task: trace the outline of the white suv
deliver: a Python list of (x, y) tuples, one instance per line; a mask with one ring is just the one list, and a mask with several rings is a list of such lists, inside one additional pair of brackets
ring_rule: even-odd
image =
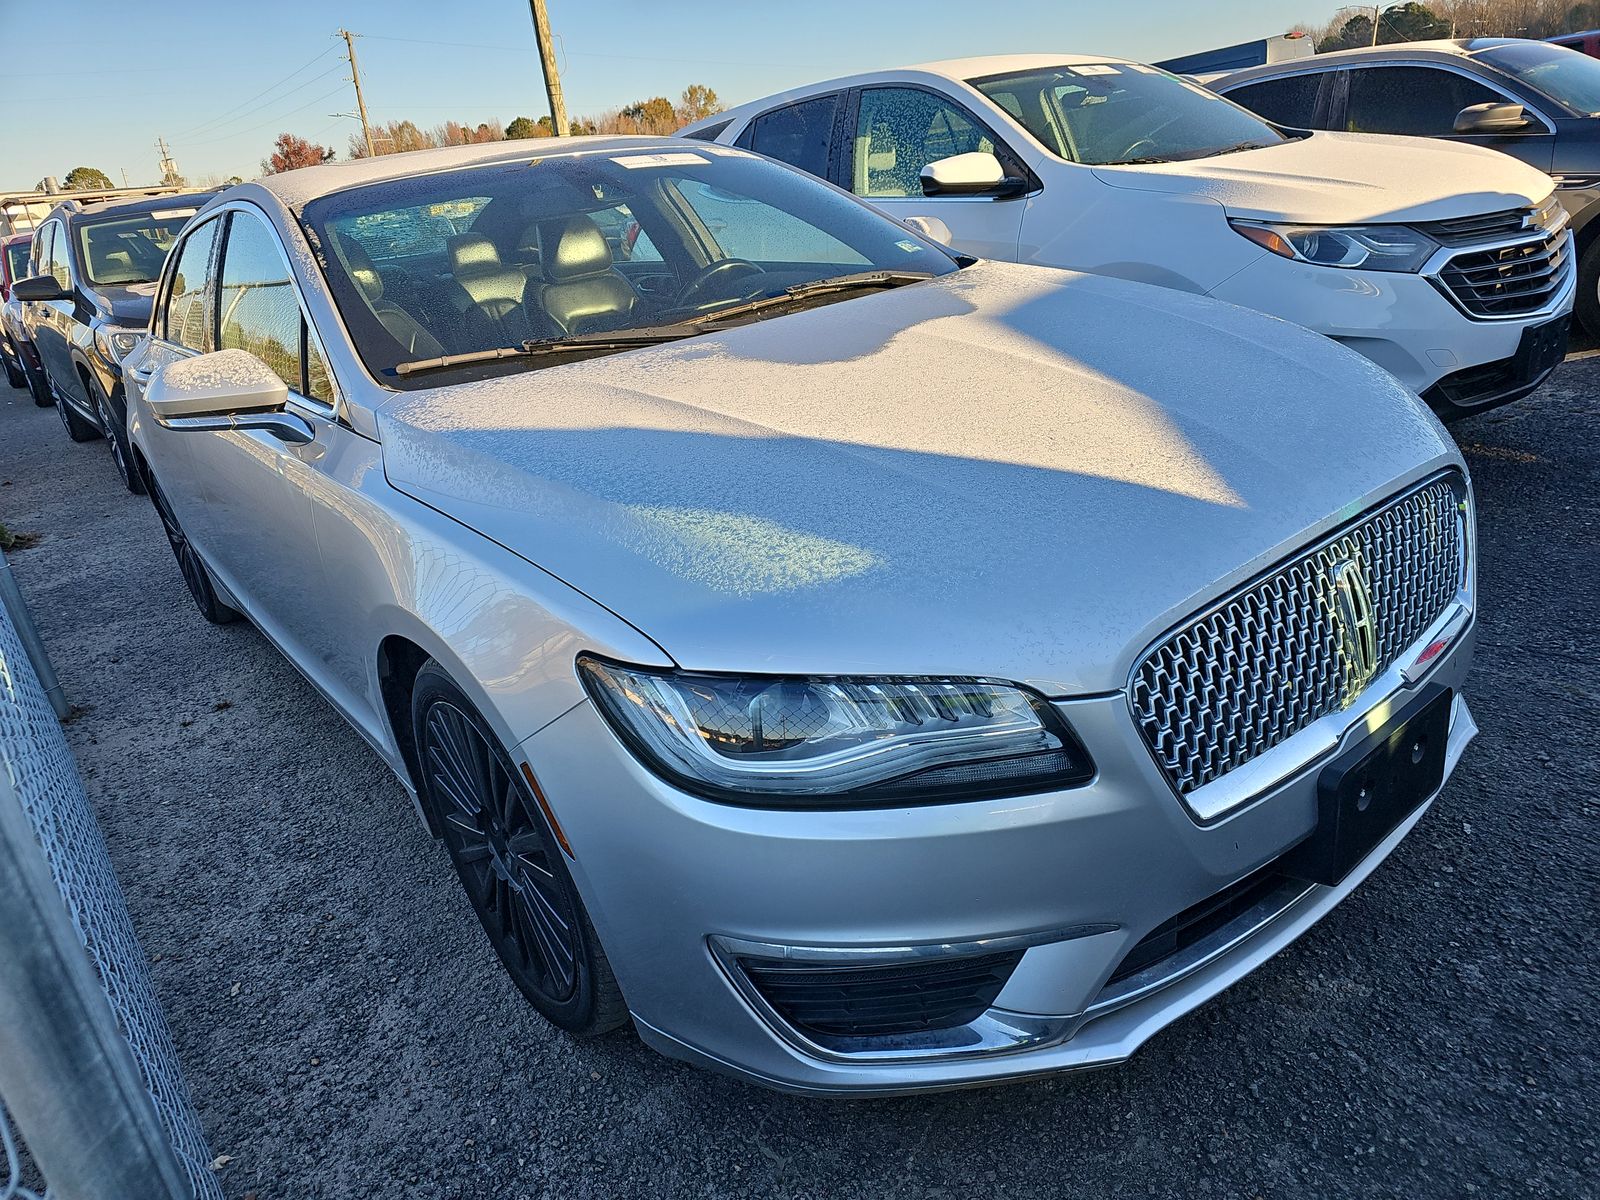
[(1391, 372), (1448, 419), (1514, 400), (1535, 389), (1563, 357), (1574, 294), (1573, 242), (1548, 175), (1490, 150), (1440, 141), (1281, 129), (1180, 77), (1124, 59), (1023, 55), (958, 60), (836, 79), (756, 101), (685, 128), (682, 136), (746, 147), (812, 172), (939, 236), (971, 255), (1076, 269), (1160, 284), (1264, 310), (1340, 340)]

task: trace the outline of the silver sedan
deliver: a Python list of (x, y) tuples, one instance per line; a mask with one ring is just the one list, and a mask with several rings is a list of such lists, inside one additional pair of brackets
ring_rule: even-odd
[(392, 767), (447, 850), (510, 978), (550, 1021), (581, 1036), (631, 1023), (660, 1051), (786, 1089), (829, 1094), (916, 1091), (1112, 1063), (1289, 944), (1371, 873), (1425, 813), (1476, 730), (1461, 691), (1473, 637), (1473, 519), (1462, 456), (1418, 400), (1348, 349), (1263, 315), (1141, 284), (964, 258), (819, 181), (734, 148), (645, 139), (586, 139), (468, 147), (313, 168), (230, 188), (200, 211), (167, 262), (150, 337), (128, 359), (130, 439), (190, 590), (207, 619), (250, 618)]

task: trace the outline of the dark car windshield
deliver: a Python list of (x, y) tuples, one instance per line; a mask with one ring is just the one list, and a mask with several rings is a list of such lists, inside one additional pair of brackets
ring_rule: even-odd
[(6, 245), (5, 249), (7, 278), (12, 281), (25, 277), (27, 273), (27, 266), (30, 250), (30, 241), (23, 239)]
[[(958, 268), (951, 254), (831, 188), (794, 170), (736, 151), (698, 146), (683, 150), (622, 148), (461, 169), (358, 187), (310, 201), (302, 214), (357, 351), (374, 376), (395, 387), (435, 386), (439, 370), (483, 372), (547, 365), (562, 358), (546, 353), (459, 364), (438, 359), (568, 341), (588, 352), (614, 352), (626, 338), (687, 336), (692, 324), (747, 306), (740, 319), (765, 319), (788, 310), (748, 302), (784, 295), (813, 281), (879, 271), (901, 276), (946, 274)], [(846, 287), (815, 290), (815, 304), (847, 299), (856, 292)]]
[(102, 286), (116, 286), (149, 282), (159, 277), (167, 252), (196, 209), (187, 207), (78, 223), (79, 254), (84, 274), (91, 283)]
[(1220, 153), (1277, 144), (1287, 140), (1284, 134), (1246, 110), (1194, 84), (1153, 67), (1140, 64), (1106, 63), (1065, 66), (974, 79), (969, 82), (1017, 121), (1050, 152), (1068, 161), (1096, 165), (1175, 161), (1210, 157)]
[(1575, 50), (1533, 41), (1518, 41), (1490, 47), (1474, 52), (1472, 56), (1509, 75), (1576, 113), (1600, 116), (1600, 61)]

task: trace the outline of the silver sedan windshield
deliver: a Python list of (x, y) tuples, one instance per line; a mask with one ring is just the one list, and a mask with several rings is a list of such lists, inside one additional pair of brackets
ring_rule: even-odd
[(367, 369), (390, 387), (435, 386), (455, 372), (462, 377), (559, 362), (550, 347), (588, 354), (614, 352), (648, 340), (687, 336), (708, 319), (738, 308), (741, 321), (779, 316), (796, 305), (838, 302), (866, 290), (947, 273), (958, 268), (950, 253), (821, 183), (758, 157), (719, 149), (664, 151), (623, 148), (470, 168), (358, 187), (311, 202), (303, 213), (342, 314)]

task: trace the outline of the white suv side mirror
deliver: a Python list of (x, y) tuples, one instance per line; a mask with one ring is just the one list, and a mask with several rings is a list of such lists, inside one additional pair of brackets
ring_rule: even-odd
[(922, 168), (920, 175), (923, 191), (926, 196), (951, 195), (983, 195), (1001, 198), (1020, 195), (1028, 190), (1027, 180), (1008, 176), (998, 158), (990, 152), (976, 151), (952, 156), (929, 163)]

